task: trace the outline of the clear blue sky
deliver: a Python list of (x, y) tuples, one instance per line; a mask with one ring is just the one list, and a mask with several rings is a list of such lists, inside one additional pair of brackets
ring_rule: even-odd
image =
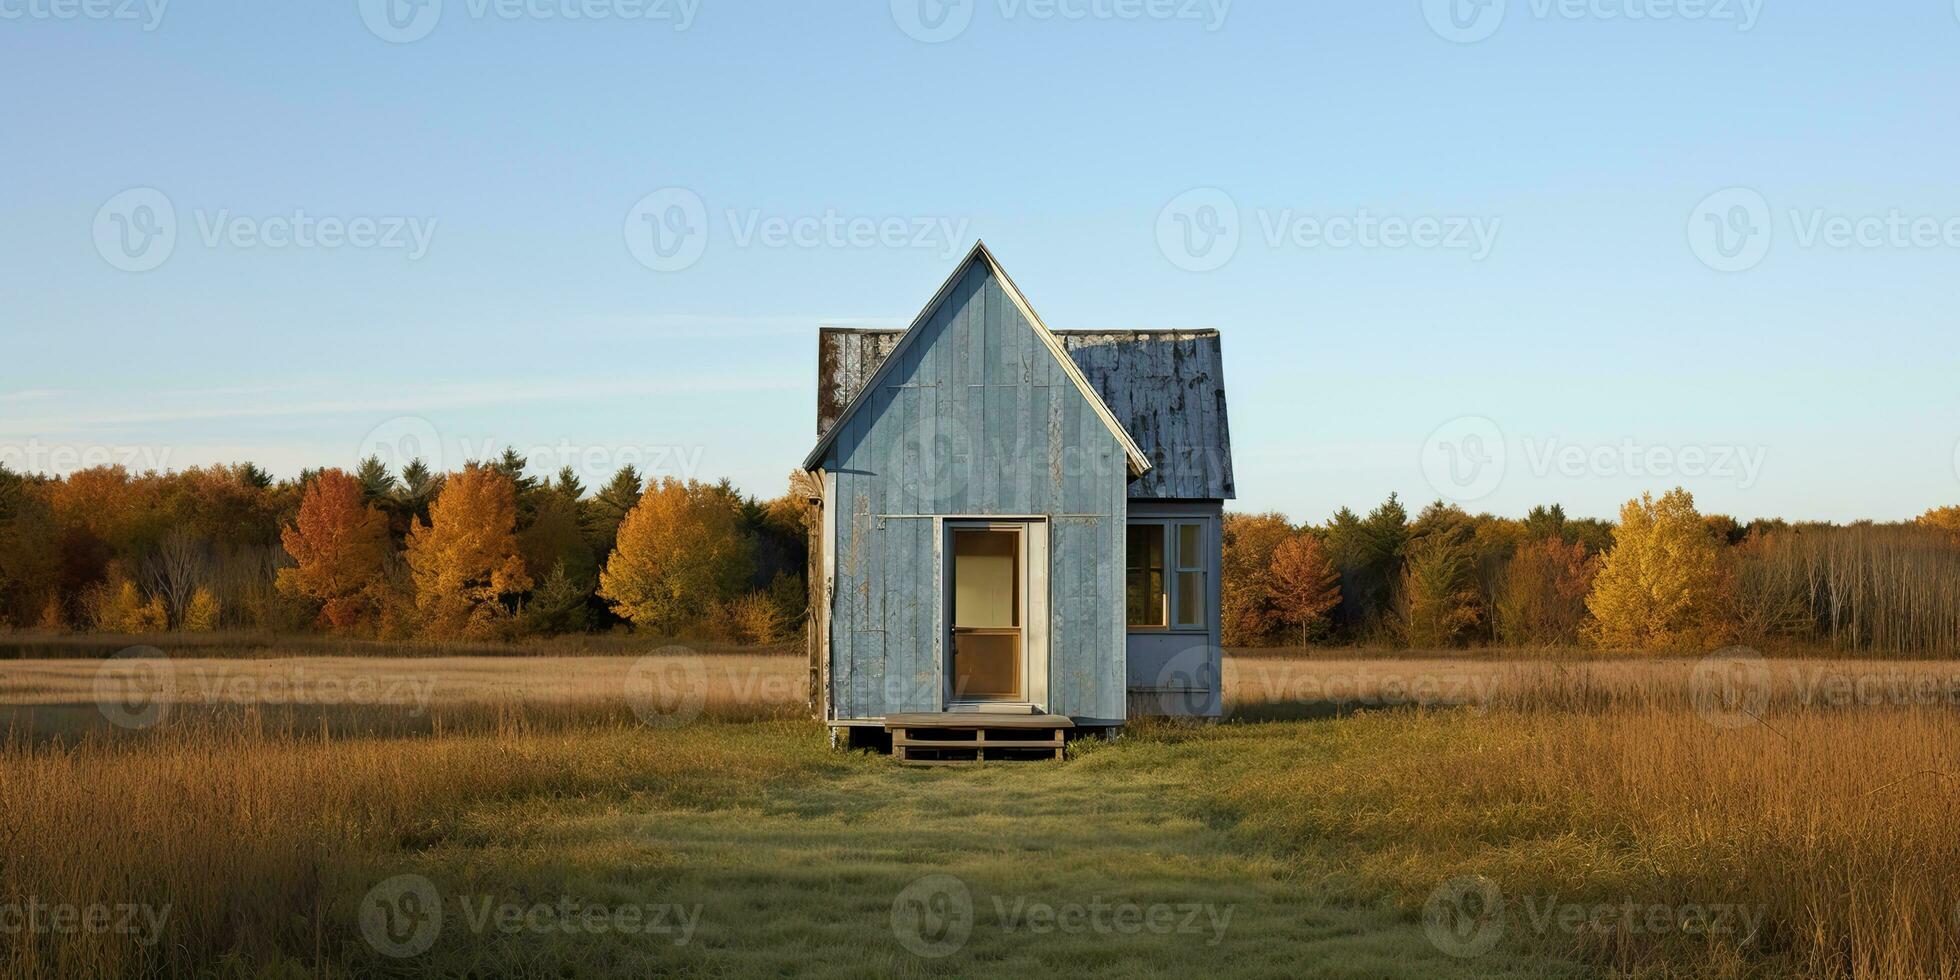
[[(305, 465), (351, 465), (372, 439), (437, 438), (449, 467), (486, 442), (567, 448), (599, 469), (624, 459), (773, 494), (813, 440), (815, 327), (905, 323), (974, 237), (985, 238), (1052, 327), (1218, 327), (1224, 334), (1241, 506), (1319, 520), (1343, 503), (1363, 510), (1394, 490), (1415, 506), (1449, 490), (1473, 509), (1518, 514), (1538, 501), (1605, 516), (1638, 490), (1687, 484), (1707, 510), (1798, 518), (1902, 518), (1960, 498), (1960, 224), (1960, 124), (1960, 19), (1951, 0), (1867, 4), (1685, 3), (1516, 1), (1452, 12), (1418, 0), (1192, 5), (1199, 19), (1157, 18), (1147, 0), (1065, 0), (1069, 17), (1037, 1), (813, 3), (650, 0), (444, 0), (433, 21), (371, 2), (176, 2), (132, 20), (92, 19), (77, 0), (0, 0), (0, 332), (0, 460), (61, 469), (85, 450), (181, 466), (250, 458), (285, 476)], [(927, 248), (853, 241), (774, 242), (753, 223), (827, 216), (945, 222)], [(1488, 249), (1355, 245), (1338, 230), (1361, 216), (1495, 229)], [(296, 211), (353, 222), (407, 247), (268, 246)], [(155, 269), (126, 272), (111, 261), (157, 227), (130, 188), (155, 188), (174, 213), (176, 240)], [(697, 258), (628, 248), (651, 195), (666, 228), (706, 227)], [(1896, 213), (1911, 225), (1838, 247), (1811, 224)], [(1235, 230), (1236, 250), (1177, 255), (1183, 231)], [(1757, 227), (1768, 218), (1767, 254), (1690, 233)], [(1268, 233), (1302, 217), (1328, 223), (1329, 238)], [(645, 18), (567, 19), (586, 6)]]

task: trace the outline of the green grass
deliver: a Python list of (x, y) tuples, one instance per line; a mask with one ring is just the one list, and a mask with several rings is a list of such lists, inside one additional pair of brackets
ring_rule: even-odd
[[(445, 839), (340, 871), (342, 924), (355, 922), (365, 889), (404, 872), (425, 876), (443, 896), (444, 921), (430, 950), (405, 959), (382, 956), (346, 927), (329, 959), (361, 974), (566, 976), (588, 974), (754, 976), (1182, 976), (1362, 977), (1539, 976), (1572, 972), (1572, 967), (1505, 949), (1465, 962), (1438, 953), (1410, 910), (1347, 886), (1328, 863), (1278, 856), (1207, 813), (1194, 794), (1194, 773), (1229, 762), (1217, 737), (1143, 734), (1088, 748), (1067, 762), (924, 770), (898, 767), (880, 756), (810, 755), (816, 727), (774, 724), (745, 732), (745, 749), (804, 761), (793, 776), (735, 790), (722, 781), (698, 794), (670, 785), (655, 799), (641, 793), (514, 799), (469, 807)], [(463, 909), (479, 910), (484, 896), (501, 903), (699, 907), (698, 924), (683, 945), (669, 935), (475, 929)], [(951, 875), (970, 896), (971, 932), (945, 956), (919, 956), (900, 942), (893, 903), (911, 884), (928, 875)], [(1066, 929), (1036, 930), (1024, 913), (1043, 906), (1101, 916)], [(1156, 928), (1117, 915), (1144, 916), (1155, 908)], [(1275, 738), (1298, 726), (1256, 726)]]

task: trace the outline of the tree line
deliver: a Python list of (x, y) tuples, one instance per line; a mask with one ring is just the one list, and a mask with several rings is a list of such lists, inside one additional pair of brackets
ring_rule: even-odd
[(1848, 652), (1952, 656), (1960, 653), (1960, 507), (1936, 508), (1910, 523), (1841, 525), (1765, 519), (1744, 524), (1726, 515), (1702, 515), (1688, 492), (1679, 489), (1626, 502), (1615, 522), (1568, 518), (1558, 505), (1536, 507), (1522, 520), (1470, 513), (1438, 500), (1412, 518), (1394, 495), (1363, 517), (1344, 507), (1325, 523), (1295, 526), (1283, 514), (1226, 514), (1224, 527), (1222, 636), (1229, 647), (1326, 643), (1442, 648), (1495, 644), (1523, 647), (1589, 646), (1646, 651), (1697, 651), (1735, 644)]
[(293, 480), (277, 480), (251, 463), (158, 473), (105, 465), (57, 477), (0, 470), (0, 626), (133, 633), (250, 628), (284, 631), (312, 629), (379, 639), (503, 639), (602, 630), (629, 624), (661, 633), (762, 643), (791, 639), (804, 617), (808, 503), (791, 494), (765, 501), (743, 495), (730, 484), (644, 478), (629, 465), (591, 493), (569, 466), (549, 478), (530, 474), (524, 456), (510, 452), (443, 475), (414, 460), (395, 473), (373, 456), (353, 470), (309, 470)]

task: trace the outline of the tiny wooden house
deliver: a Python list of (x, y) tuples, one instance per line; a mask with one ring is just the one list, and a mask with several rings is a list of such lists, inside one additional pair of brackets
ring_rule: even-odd
[(1221, 504), (1234, 493), (1219, 336), (1216, 331), (1050, 331), (983, 244), (976, 244), (908, 328), (899, 331), (822, 329), (819, 336), (818, 443), (802, 464), (822, 511), (812, 548), (811, 689), (824, 720), (839, 729), (885, 726), (896, 716), (1030, 713), (1063, 717), (1077, 728), (1110, 728), (1143, 713), (1212, 717), (1220, 714), (1219, 585)]

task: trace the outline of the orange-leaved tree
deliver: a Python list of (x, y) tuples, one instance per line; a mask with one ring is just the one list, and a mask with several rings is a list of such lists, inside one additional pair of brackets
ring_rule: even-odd
[(1729, 629), (1721, 614), (1731, 582), (1728, 553), (1698, 513), (1691, 494), (1678, 487), (1656, 500), (1649, 493), (1622, 506), (1612, 548), (1607, 554), (1585, 603), (1595, 618), (1589, 633), (1601, 646), (1649, 650), (1677, 650), (1713, 647), (1726, 639)]
[(614, 612), (641, 627), (670, 635), (700, 622), (723, 603), (739, 595), (753, 572), (752, 543), (741, 529), (737, 513), (728, 495), (707, 484), (668, 478), (650, 486), (618, 525), (616, 546), (600, 576), (599, 595), (609, 601)]
[(1944, 506), (1931, 509), (1917, 519), (1917, 523), (1946, 531), (1960, 543), (1960, 506)]
[(1588, 554), (1584, 543), (1550, 536), (1521, 545), (1505, 565), (1496, 591), (1494, 617), (1497, 637), (1505, 643), (1528, 646), (1565, 646), (1578, 643), (1586, 614), (1586, 599), (1600, 563)]
[(1279, 545), (1294, 535), (1294, 529), (1283, 514), (1270, 512), (1256, 515), (1225, 513), (1222, 520), (1221, 609), (1222, 642), (1229, 646), (1256, 646), (1272, 642), (1275, 624), (1279, 622), (1270, 587), (1272, 559)]
[(1274, 551), (1270, 564), (1268, 589), (1278, 618), (1281, 622), (1299, 628), (1302, 646), (1306, 645), (1311, 631), (1330, 626), (1329, 614), (1341, 601), (1340, 578), (1317, 534), (1307, 531), (1295, 534), (1280, 543)]
[(343, 471), (329, 468), (307, 483), (295, 521), (280, 532), (285, 549), (298, 564), (278, 570), (276, 584), (284, 594), (311, 599), (321, 604), (320, 617), (336, 630), (349, 630), (369, 618), (377, 606), (377, 593), (390, 548), (386, 516), (365, 501), (360, 481)]
[(487, 464), (469, 463), (462, 472), (447, 478), (430, 508), (430, 520), (416, 522), (408, 536), (406, 553), (425, 633), (437, 637), (491, 638), (503, 633), (511, 618), (508, 602), (532, 586), (515, 535), (516, 513), (515, 485), (509, 476)]

